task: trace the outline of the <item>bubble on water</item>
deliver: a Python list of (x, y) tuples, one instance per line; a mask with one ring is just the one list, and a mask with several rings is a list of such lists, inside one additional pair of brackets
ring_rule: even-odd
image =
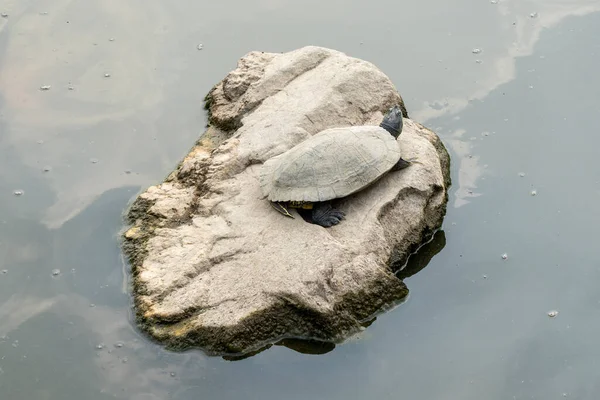
[(98, 163), (100, 161), (96, 158), (90, 158), (90, 159), (89, 161), (94, 164)]
[(1, 272), (3, 274), (5, 274), (9, 271), (7, 269), (3, 269)]
[(42, 144), (45, 142), (43, 140), (39, 140), (38, 139), (37, 144)]
[(536, 18), (538, 17), (538, 13), (536, 12), (530, 13), (530, 18)]
[(487, 275), (483, 275), (483, 279), (487, 279)]
[(7, 18), (8, 16), (8, 14), (3, 12), (1, 14), (0, 12), (0, 16), (4, 18)]
[(68, 86), (68, 90), (72, 91), (73, 89), (74, 91), (74, 87), (70, 85)]
[(71, 273), (75, 273), (76, 271), (75, 267), (74, 269), (73, 267), (71, 270)]
[(126, 358), (124, 358), (120, 361), (122, 361), (122, 363), (127, 363), (128, 359), (129, 358), (124, 357)]
[(550, 310), (552, 311), (548, 311), (547, 314), (550, 318), (553, 318), (557, 316), (558, 315), (558, 311), (556, 310)]
[(523, 172), (519, 172), (519, 176), (521, 177), (525, 177), (526, 174)]
[(473, 54), (478, 54), (482, 52), (483, 51), (479, 48), (474, 48), (472, 51)]
[(171, 372), (170, 375), (171, 377), (175, 377), (176, 375), (176, 373), (175, 372)]
[(40, 15), (48, 15), (48, 12), (46, 11), (42, 12), (39, 12)]
[(537, 195), (537, 191), (536, 190), (532, 190), (530, 194), (532, 195), (530, 196), (536, 196)]
[(115, 38), (109, 38), (110, 43), (111, 42), (115, 41)]
[(12, 343), (12, 347), (16, 348), (17, 346), (18, 348), (19, 343), (19, 342), (20, 341), (16, 340)]
[(20, 196), (24, 194), (24, 191), (22, 190), (14, 190), (13, 193), (15, 196)]
[(491, 0), (490, 3), (493, 4), (498, 4), (498, 0)]
[(89, 306), (90, 308), (94, 308), (95, 306), (94, 302), (93, 304), (92, 302)]
[(42, 85), (41, 87), (40, 85), (40, 90), (45, 91), (47, 91), (51, 89), (51, 85)]
[(52, 274), (53, 276), (57, 276), (61, 274), (61, 273), (60, 269), (54, 269), (53, 271), (52, 269)]
[(501, 258), (504, 260), (508, 259), (508, 255), (509, 254), (505, 253), (503, 254), (502, 254)]
[(198, 50), (202, 50), (203, 48), (203, 44), (198, 44), (197, 48)]
[(124, 345), (124, 343), (122, 342), (117, 342), (113, 345), (117, 348), (122, 348)]
[(104, 343), (100, 343), (95, 346), (95, 347), (97, 350), (101, 350), (104, 349), (105, 345)]
[(482, 60), (478, 59), (476, 59), (475, 62), (479, 64), (483, 63), (482, 62)]
[(111, 77), (111, 74), (109, 73), (105, 73), (104, 76), (106, 78)]
[(125, 174), (131, 174), (132, 171), (130, 170), (125, 170), (125, 172), (124, 170)]
[(51, 167), (49, 166), (44, 166), (43, 168), (43, 172), (49, 172), (51, 171)]

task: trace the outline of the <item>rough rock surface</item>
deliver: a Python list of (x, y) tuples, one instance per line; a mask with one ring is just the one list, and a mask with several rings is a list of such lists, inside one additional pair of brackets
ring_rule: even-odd
[(262, 163), (323, 129), (339, 126), (378, 124), (389, 107), (399, 103), (406, 118), (405, 106), (391, 81), (375, 65), (326, 48), (307, 47), (284, 54), (253, 52), (242, 58), (234, 71), (212, 89), (205, 99), (210, 125), (203, 136), (164, 183), (149, 188), (136, 199), (127, 213), (131, 227), (124, 233), (124, 249), (132, 265), (135, 300), (139, 324), (155, 338), (174, 348), (201, 347), (212, 354), (231, 354), (249, 352), (284, 337), (302, 337), (332, 341), (342, 340), (384, 307), (404, 298), (409, 290), (393, 273), (389, 263), (400, 264), (441, 225), (446, 208), (450, 158), (436, 134), (407, 118), (400, 139), (403, 158), (417, 160), (410, 168), (389, 174), (365, 190), (344, 199), (337, 206), (348, 215), (339, 225), (327, 229), (279, 214), (263, 199), (257, 174)]

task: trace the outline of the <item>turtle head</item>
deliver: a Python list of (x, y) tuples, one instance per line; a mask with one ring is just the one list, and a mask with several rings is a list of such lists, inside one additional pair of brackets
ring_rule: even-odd
[(389, 131), (388, 132), (392, 135), (397, 139), (402, 131), (403, 125), (402, 111), (397, 105), (390, 109), (390, 110), (385, 116), (383, 120), (379, 126)]

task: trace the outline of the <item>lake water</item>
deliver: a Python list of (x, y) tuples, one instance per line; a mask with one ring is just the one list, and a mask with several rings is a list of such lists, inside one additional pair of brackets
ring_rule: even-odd
[[(600, 39), (600, 2), (580, 0), (470, 0), (417, 2), (291, 1), (285, 0), (168, 2), (153, 0), (2, 0), (0, 8), (0, 56), (0, 400), (127, 399), (450, 399), (600, 399), (600, 290), (600, 252), (595, 248), (600, 222), (600, 170), (595, 160), (600, 144), (594, 114), (600, 110)], [(363, 334), (339, 346), (291, 350), (296, 345), (276, 346), (239, 362), (204, 356), (202, 352), (170, 353), (138, 332), (133, 326), (126, 267), (118, 247), (123, 211), (140, 190), (165, 178), (206, 126), (202, 97), (235, 66), (237, 59), (251, 50), (282, 52), (311, 44), (334, 48), (377, 64), (393, 81), (406, 101), (411, 117), (437, 131), (451, 153), (453, 185), (443, 231), (412, 261), (405, 280), (411, 292), (407, 301), (377, 319)]]

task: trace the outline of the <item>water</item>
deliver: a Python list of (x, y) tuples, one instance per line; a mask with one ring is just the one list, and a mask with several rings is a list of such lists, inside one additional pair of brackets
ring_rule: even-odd
[[(422, 3), (314, 1), (203, 2), (27, 0), (4, 0), (0, 10), (0, 78), (0, 272), (0, 399), (31, 399), (321, 399), (596, 399), (600, 397), (600, 351), (595, 342), (600, 333), (599, 257), (595, 245), (600, 215), (595, 208), (600, 196), (600, 168), (596, 168), (598, 92), (600, 5), (597, 1), (471, 1)], [(143, 188), (163, 179), (190, 147), (207, 122), (201, 108), (203, 95), (234, 66), (240, 56), (252, 50), (287, 51), (309, 44), (323, 45), (374, 62), (396, 83), (413, 118), (437, 130), (451, 153), (453, 182), (448, 212), (443, 229), (402, 274), (411, 292), (409, 299), (342, 346), (290, 341), (238, 362), (206, 357), (200, 352), (169, 353), (137, 332), (132, 323), (126, 268), (118, 246), (125, 206)]]

